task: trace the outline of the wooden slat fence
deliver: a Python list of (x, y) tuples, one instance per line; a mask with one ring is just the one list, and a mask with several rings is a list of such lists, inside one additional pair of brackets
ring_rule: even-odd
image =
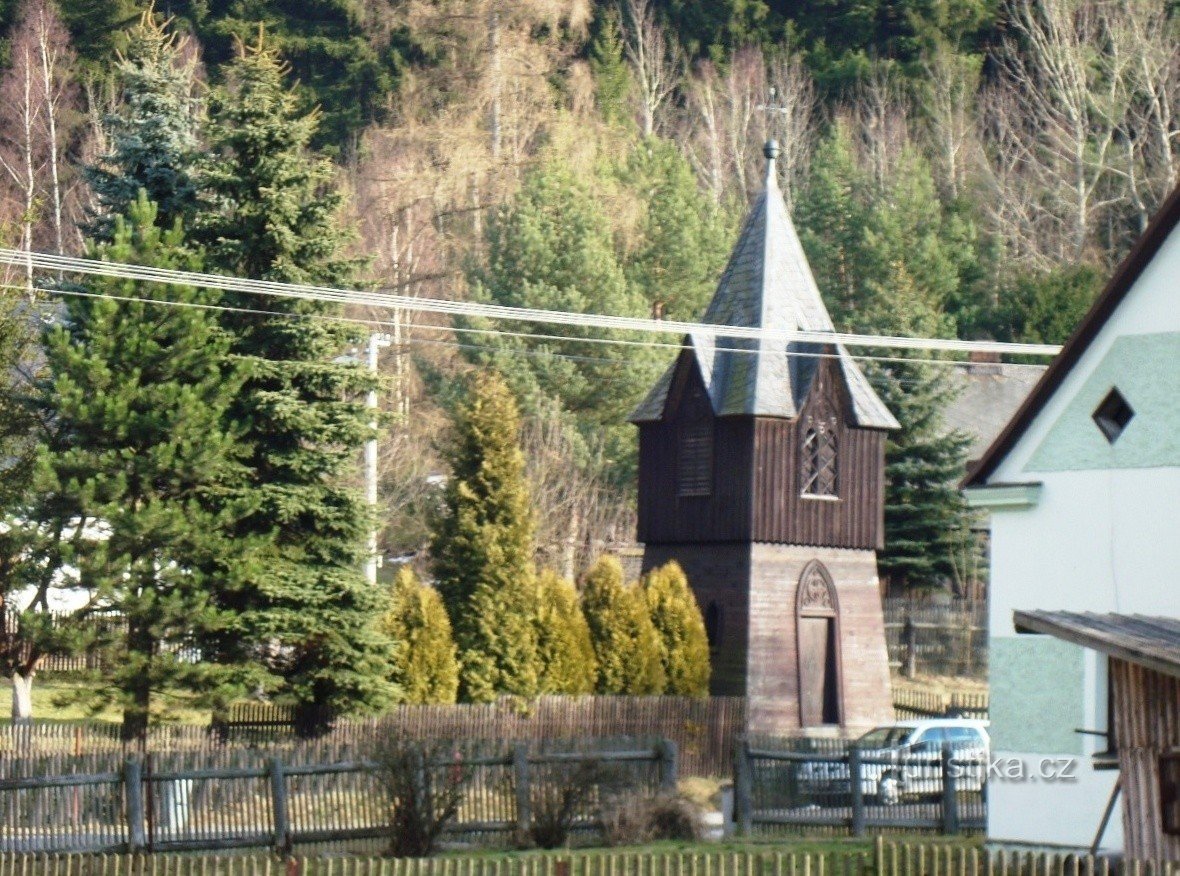
[(894, 673), (909, 677), (916, 674), (985, 678), (987, 673), (988, 630), (986, 602), (982, 600), (958, 600), (945, 604), (917, 604), (905, 599), (887, 598), (883, 603), (886, 639), (891, 667)]
[[(91, 646), (78, 651), (48, 653), (41, 658), (37, 670), (40, 675), (84, 673), (104, 669), (106, 659), (100, 643), (125, 638), (126, 623), (121, 614), (114, 612), (97, 612), (81, 617), (72, 612), (55, 611), (37, 614), (43, 619), (47, 613), (51, 627), (58, 629), (72, 629), (82, 633)], [(29, 644), (22, 640), (20, 613), (9, 607), (0, 607), (0, 640), (7, 646), (12, 643), (12, 653), (26, 659), (29, 655)], [(194, 647), (169, 645), (170, 649), (186, 662), (199, 662), (200, 650)]]
[(1174, 876), (1180, 872), (1180, 863), (1164, 861), (1127, 861), (1059, 853), (1005, 851), (959, 845), (894, 843), (878, 839), (870, 852), (857, 849), (820, 851), (767, 847), (738, 851), (571, 851), (534, 855), (490, 855), (412, 859), (341, 856), (278, 858), (272, 855), (177, 855), (133, 856), (111, 855), (0, 856), (0, 876), (265, 876), (651, 876), (655, 874), (706, 874), (710, 876), (814, 876), (833, 873), (848, 876), (1112, 876)]
[(976, 692), (955, 691), (949, 692), (941, 692), (895, 687), (893, 693), (895, 713), (898, 719), (917, 719), (929, 717), (960, 717), (984, 720), (988, 718), (989, 702), (989, 695), (986, 691)]
[[(493, 739), (518, 741), (610, 737), (661, 737), (673, 741), (679, 749), (685, 774), (705, 776), (727, 776), (731, 766), (733, 742), (745, 725), (745, 700), (738, 697), (565, 697), (545, 696), (521, 705), (512, 701), (484, 704), (398, 706), (379, 718), (341, 722), (332, 731), (313, 741), (296, 740), (291, 728), (254, 726), (216, 730), (193, 726), (161, 726), (150, 729), (145, 751), (155, 753), (194, 752), (207, 759), (228, 747), (243, 746), (302, 758), (310, 762), (351, 757), (384, 738), (429, 739)], [(16, 726), (0, 724), (0, 774), (10, 759), (56, 756), (66, 758), (103, 754), (122, 755), (127, 752), (116, 724), (33, 724)], [(269, 719), (261, 712), (259, 722)]]
[[(361, 760), (320, 763), (286, 762), (276, 756), (255, 759), (250, 766), (185, 768), (159, 755), (142, 760), (133, 756), (111, 772), (13, 777), (0, 780), (0, 852), (125, 852), (273, 847), (282, 851), (298, 844), (388, 837), (388, 802), (377, 763)], [(575, 816), (585, 828), (594, 825), (605, 794), (632, 793), (644, 796), (675, 789), (679, 777), (676, 746), (664, 740), (581, 740), (563, 745), (488, 744), (436, 749), (421, 778), (423, 794), (462, 778), (463, 797), (456, 820), (448, 829), (449, 836), (484, 845), (504, 845), (515, 833), (529, 830), (531, 802), (575, 781), (595, 786)]]

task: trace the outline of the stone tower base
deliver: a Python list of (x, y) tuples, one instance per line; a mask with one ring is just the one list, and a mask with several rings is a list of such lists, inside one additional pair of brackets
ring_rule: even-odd
[[(674, 559), (683, 567), (711, 631), (712, 695), (747, 696), (747, 732), (753, 735), (790, 735), (824, 731), (851, 734), (894, 719), (875, 551), (760, 543), (732, 543), (728, 544), (648, 545), (644, 553), (644, 572)], [(835, 691), (825, 715), (818, 715), (812, 698), (809, 717), (801, 701), (800, 688), (817, 661), (834, 671)], [(830, 623), (829, 646), (820, 645), (800, 624), (814, 630)]]

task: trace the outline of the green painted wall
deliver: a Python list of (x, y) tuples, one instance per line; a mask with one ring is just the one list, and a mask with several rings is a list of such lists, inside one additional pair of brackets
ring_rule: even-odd
[[(1175, 403), (1180, 394), (1180, 333), (1125, 336), (1117, 340), (1051, 428), (1025, 467), (1025, 472), (1074, 471), (1106, 469), (1180, 466), (1180, 406)], [(1110, 445), (1092, 420), (1092, 414), (1113, 386), (1117, 387), (1135, 412), (1135, 416), (1114, 444)]]
[(1082, 737), (1073, 730), (1085, 726), (1083, 696), (1084, 673), (1083, 648), (1048, 636), (1023, 634), (1016, 637), (991, 638), (989, 655), (990, 729), (993, 751), (1073, 755), (1083, 755)]

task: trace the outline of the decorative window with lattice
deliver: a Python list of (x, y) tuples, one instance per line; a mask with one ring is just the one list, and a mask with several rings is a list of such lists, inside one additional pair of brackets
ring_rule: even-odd
[(801, 454), (801, 491), (804, 496), (826, 497), (835, 498), (838, 494), (838, 449), (837, 420), (834, 413), (827, 404), (822, 404), (806, 416), (803, 424)]

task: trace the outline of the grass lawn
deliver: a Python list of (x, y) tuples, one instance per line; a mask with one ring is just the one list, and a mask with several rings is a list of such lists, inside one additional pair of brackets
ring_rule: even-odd
[[(587, 847), (568, 849), (544, 850), (534, 849), (518, 851), (507, 850), (450, 851), (439, 853), (438, 858), (522, 858), (556, 856), (562, 858), (571, 856), (584, 857), (643, 854), (674, 854), (693, 855), (743, 853), (848, 854), (864, 853), (871, 854), (874, 850), (875, 840), (871, 837), (815, 837), (776, 838), (742, 840), (734, 839), (716, 842), (663, 841), (634, 846), (604, 847)], [(934, 837), (927, 835), (899, 835), (889, 835), (886, 840), (891, 843), (946, 847), (982, 848), (983, 836)]]
[[(122, 723), (122, 710), (114, 705), (108, 705), (96, 713), (91, 712), (84, 703), (78, 702), (77, 696), (85, 691), (85, 685), (80, 682), (49, 678), (45, 679), (37, 678), (34, 682), (32, 690), (33, 716), (36, 721), (76, 722), (97, 720), (112, 723)], [(172, 697), (169, 701), (170, 708), (168, 718), (171, 722), (207, 726), (210, 721), (210, 710), (193, 708), (181, 697)], [(10, 710), (5, 708), (0, 711), (5, 716), (2, 723), (7, 723)]]

